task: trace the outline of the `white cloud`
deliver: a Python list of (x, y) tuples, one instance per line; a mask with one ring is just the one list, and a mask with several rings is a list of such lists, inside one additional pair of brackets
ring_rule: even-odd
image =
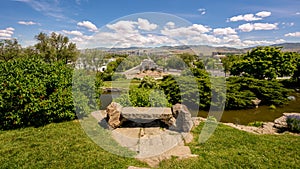
[(256, 16), (263, 17), (261, 18), (267, 17), (271, 15), (271, 12), (266, 11), (262, 11), (257, 13), (256, 12)]
[(282, 39), (279, 39), (274, 41), (260, 40), (245, 40), (242, 42), (244, 46), (250, 46), (265, 45), (269, 45), (274, 44), (283, 43), (286, 41)]
[(1, 30), (0, 31), (0, 39), (10, 39), (14, 33), (14, 31), (15, 29), (11, 27), (8, 27), (8, 28)]
[(71, 31), (63, 30), (62, 32), (68, 35), (80, 36), (84, 36), (83, 35), (80, 31), (74, 30), (76, 31)]
[(243, 21), (253, 21), (262, 20), (262, 19), (271, 15), (271, 12), (267, 11), (262, 11), (260, 12), (259, 12), (254, 15), (255, 14), (250, 14), (240, 15), (234, 16), (228, 19), (228, 21), (232, 22)]
[(204, 33), (210, 32), (211, 30), (212, 29), (208, 27), (200, 24), (193, 24), (192, 26), (184, 27), (182, 27), (171, 29), (166, 28), (162, 30), (161, 31), (162, 34), (167, 36), (174, 37), (185, 37), (198, 36)]
[(167, 22), (165, 26), (165, 28), (175, 28), (175, 23), (173, 22)]
[(138, 32), (137, 28), (141, 30), (150, 31), (155, 30), (158, 26), (157, 24), (151, 23), (146, 19), (140, 18), (139, 17), (137, 21), (127, 21), (125, 20), (119, 21), (113, 24), (109, 24), (105, 26), (108, 27), (108, 28), (117, 32), (128, 33), (136, 33)]
[(231, 17), (231, 18), (228, 20), (232, 22), (241, 21), (255, 21), (263, 19), (259, 17), (257, 17), (253, 14), (246, 14), (244, 15), (240, 15)]
[(296, 15), (300, 15), (300, 12), (296, 12)]
[(81, 21), (83, 22), (78, 22), (77, 25), (80, 26), (84, 27), (89, 29), (89, 31), (96, 32), (98, 31), (98, 27), (97, 29), (96, 24), (95, 26), (92, 22), (88, 21)]
[(300, 37), (300, 32), (294, 32), (292, 33), (288, 33), (283, 36), (290, 37)]
[(237, 28), (243, 32), (249, 32), (255, 30), (271, 30), (278, 29), (277, 25), (278, 25), (277, 23), (273, 24), (267, 23), (257, 23), (251, 24), (253, 23), (249, 23), (241, 25)]
[(155, 30), (158, 26), (158, 25), (151, 23), (146, 19), (138, 18), (138, 23), (137, 21), (138, 27), (139, 29), (148, 31)]
[(201, 15), (205, 15), (206, 13), (206, 9), (202, 8), (198, 9), (198, 11), (199, 11)]
[(127, 21), (121, 20), (123, 21), (119, 21), (113, 24), (109, 24), (105, 26), (110, 29), (115, 31), (115, 32), (127, 34), (130, 33), (130, 34), (135, 33), (139, 32), (138, 31), (137, 29), (136, 31), (136, 26), (137, 22), (131, 21)]
[(213, 30), (213, 33), (216, 35), (226, 35), (237, 34), (237, 32), (235, 31), (236, 30), (230, 27), (226, 27), (228, 28), (217, 28)]
[(36, 25), (38, 23), (31, 21), (19, 21), (18, 24), (25, 25)]

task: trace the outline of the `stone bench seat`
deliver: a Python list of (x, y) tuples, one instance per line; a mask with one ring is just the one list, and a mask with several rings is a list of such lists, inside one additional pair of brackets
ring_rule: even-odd
[(147, 123), (158, 119), (163, 121), (167, 121), (169, 120), (173, 117), (172, 113), (171, 108), (165, 107), (123, 107), (121, 111), (121, 114), (125, 119), (140, 123)]
[(107, 120), (109, 126), (115, 129), (116, 128), (121, 126), (123, 122), (128, 121), (132, 121), (136, 123), (149, 123), (155, 120), (159, 120), (163, 122), (167, 125), (174, 130), (185, 132), (189, 131), (193, 125), (191, 118), (191, 114), (185, 105), (178, 104), (172, 105), (172, 109), (167, 107), (123, 107), (117, 103), (113, 102), (107, 107), (106, 112), (107, 116), (106, 120)]

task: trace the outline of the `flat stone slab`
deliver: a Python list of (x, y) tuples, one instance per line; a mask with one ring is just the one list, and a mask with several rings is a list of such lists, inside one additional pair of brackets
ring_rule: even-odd
[(164, 120), (169, 119), (173, 117), (172, 113), (171, 108), (163, 107), (123, 107), (121, 113), (122, 116), (127, 119), (135, 122), (142, 123), (147, 123), (157, 119)]

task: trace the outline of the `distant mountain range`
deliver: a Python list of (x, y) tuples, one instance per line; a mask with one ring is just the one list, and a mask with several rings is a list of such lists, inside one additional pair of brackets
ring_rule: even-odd
[[(245, 53), (250, 50), (256, 47), (240, 48), (242, 49), (230, 47), (215, 47), (207, 45), (182, 45), (180, 46), (171, 46), (151, 47), (147, 48), (143, 47), (139, 47), (121, 48), (110, 48), (112, 49), (104, 48), (101, 47), (96, 49), (101, 50), (106, 50), (119, 52), (120, 51), (133, 51), (137, 50), (154, 52), (165, 51), (169, 51), (173, 53), (181, 53), (185, 52), (192, 53), (200, 53), (206, 56), (208, 56), (212, 54), (212, 52), (227, 53)], [(278, 46), (282, 47), (282, 51), (300, 52), (300, 43), (280, 43), (282, 44), (278, 44), (270, 45), (271, 46)]]

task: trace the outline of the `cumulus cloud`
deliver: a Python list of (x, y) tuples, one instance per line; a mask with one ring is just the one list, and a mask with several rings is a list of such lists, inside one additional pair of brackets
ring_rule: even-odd
[(255, 16), (264, 17), (262, 18), (267, 17), (271, 15), (271, 12), (266, 11), (262, 11), (255, 14), (257, 15)]
[(71, 31), (63, 30), (62, 32), (68, 35), (80, 36), (84, 36), (83, 35), (80, 31), (74, 30), (76, 31)]
[(241, 25), (237, 28), (243, 32), (249, 32), (255, 30), (271, 30), (278, 29), (277, 25), (278, 25), (277, 23), (273, 24), (267, 23), (253, 23), (255, 24), (250, 23), (246, 23), (246, 24)]
[(288, 33), (283, 36), (287, 37), (300, 37), (300, 32), (295, 32), (291, 33)]
[(286, 41), (282, 39), (278, 39), (278, 40), (271, 41), (263, 40), (245, 40), (242, 42), (244, 46), (250, 46), (265, 45), (269, 45), (274, 44), (283, 43)]
[(266, 11), (262, 11), (255, 14), (256, 15), (252, 14), (249, 14), (234, 16), (228, 19), (228, 21), (232, 22), (243, 21), (254, 21), (261, 20), (265, 17), (267, 17), (271, 15), (271, 12)]
[(133, 34), (131, 33), (136, 33), (139, 31), (137, 30), (136, 29), (136, 23), (138, 22), (133, 21), (129, 21), (121, 20), (123, 21), (119, 21), (113, 24), (110, 24), (106, 25), (106, 27), (116, 32), (120, 33), (129, 34), (127, 33)]
[(167, 22), (165, 25), (165, 28), (175, 28), (175, 23), (170, 21), (171, 22)]
[(19, 21), (18, 24), (25, 25), (36, 25), (38, 23), (31, 21)]
[(146, 19), (138, 18), (138, 23), (137, 21), (138, 27), (139, 29), (149, 31), (154, 30), (159, 26), (156, 24), (151, 23)]
[(246, 14), (244, 15), (240, 15), (231, 17), (231, 18), (228, 20), (232, 22), (241, 21), (255, 21), (263, 19), (259, 17), (257, 17), (253, 14)]
[(158, 26), (157, 24), (151, 23), (146, 19), (140, 18), (139, 17), (137, 21), (124, 21), (126, 20), (119, 21), (113, 24), (109, 24), (105, 26), (108, 27), (108, 28), (117, 32), (130, 33), (136, 33), (138, 30), (135, 28), (141, 29), (139, 30), (150, 31), (155, 30)]
[(98, 31), (98, 27), (97, 29), (96, 24), (95, 26), (92, 22), (88, 21), (81, 21), (83, 22), (78, 22), (77, 25), (80, 26), (87, 28), (89, 31), (96, 32)]
[(201, 15), (205, 15), (206, 13), (206, 9), (202, 8), (198, 9), (198, 11), (199, 11)]
[(11, 27), (8, 27), (8, 28), (1, 30), (0, 31), (0, 39), (10, 39), (14, 33), (14, 31), (15, 29)]
[(186, 27), (182, 27), (171, 29), (166, 28), (162, 30), (161, 31), (162, 34), (167, 36), (176, 37), (184, 37), (189, 36), (187, 37), (193, 36), (197, 36), (211, 31), (211, 28), (208, 27), (200, 24), (193, 24), (193, 25)]
[(236, 30), (230, 27), (226, 27), (228, 28), (217, 28), (213, 30), (213, 33), (216, 35), (226, 35), (237, 34), (237, 32), (235, 31)]

